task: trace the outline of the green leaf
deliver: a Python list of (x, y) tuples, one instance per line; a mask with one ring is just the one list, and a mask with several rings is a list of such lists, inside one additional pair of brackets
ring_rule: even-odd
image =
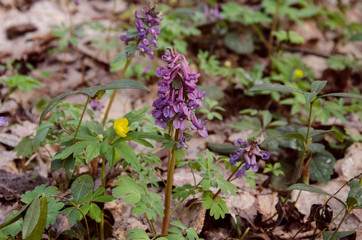
[(340, 142), (343, 142), (344, 138), (343, 134), (338, 131), (334, 130), (314, 130), (310, 133), (309, 137), (314, 137), (320, 135), (331, 134), (337, 138)]
[(124, 117), (125, 118), (129, 121), (129, 125), (130, 125), (135, 122), (138, 122), (144, 119), (146, 113), (149, 108), (148, 106), (137, 110), (133, 110), (133, 111), (127, 113)]
[(43, 234), (45, 228), (47, 216), (47, 200), (45, 196), (43, 196), (40, 200), (38, 197), (34, 199), (25, 215), (24, 220), (22, 231), (24, 240), (25, 239), (34, 240), (40, 239)]
[(114, 147), (118, 154), (119, 153), (125, 160), (125, 161), (135, 168), (136, 170), (140, 170), (140, 163), (134, 151), (127, 143), (122, 142), (118, 142), (114, 144)]
[(85, 141), (80, 141), (82, 142), (78, 142), (68, 147), (64, 147), (64, 150), (60, 151), (54, 156), (52, 160), (59, 159), (65, 159), (69, 157), (69, 156), (73, 154), (73, 158), (74, 157), (81, 153), (88, 145), (92, 143), (93, 142)]
[(173, 192), (172, 198), (175, 199), (175, 198), (179, 200), (184, 199), (185, 199), (190, 195), (195, 195), (196, 193), (193, 186), (189, 184), (186, 184), (180, 187), (176, 188), (173, 189), (174, 194)]
[(294, 31), (288, 31), (288, 34), (290, 42), (294, 44), (303, 44), (305, 41), (303, 37), (304, 36), (299, 35), (299, 33)]
[(299, 133), (289, 133), (287, 134), (282, 135), (279, 137), (287, 137), (297, 139), (303, 141), (301, 142), (305, 142), (305, 138), (303, 134)]
[(288, 40), (288, 35), (286, 31), (284, 30), (280, 30), (278, 31), (274, 31), (273, 30), (272, 35), (276, 37), (278, 42), (280, 42)]
[(218, 186), (224, 194), (228, 195), (230, 194), (235, 195), (237, 190), (236, 186), (232, 183), (224, 179), (221, 175), (217, 175), (216, 178), (216, 180), (218, 184)]
[(352, 37), (348, 40), (350, 41), (362, 41), (362, 32), (358, 32), (360, 33), (356, 33), (355, 35), (351, 36)]
[(287, 191), (288, 190), (298, 190), (311, 192), (323, 195), (326, 195), (331, 197), (335, 199), (341, 203), (344, 207), (347, 207), (347, 205), (340, 199), (335, 196), (324, 191), (316, 187), (304, 184), (298, 183), (288, 187)]
[(311, 85), (311, 92), (314, 93), (318, 94), (325, 86), (327, 83), (327, 81), (313, 81)]
[(32, 202), (30, 202), (8, 220), (1, 224), (0, 225), (0, 229), (4, 228), (8, 226), (22, 218), (23, 214), (27, 211), (31, 203)]
[(76, 224), (77, 220), (78, 220), (79, 216), (80, 215), (79, 210), (74, 207), (69, 207), (65, 209), (62, 212), (64, 213), (68, 220), (70, 224), (70, 227)]
[(327, 81), (313, 81), (311, 85), (311, 92), (305, 92), (304, 95), (306, 100), (306, 104), (310, 104), (310, 103), (317, 95), (325, 86), (327, 83)]
[(177, 221), (172, 221), (170, 224), (179, 228), (183, 230), (188, 229), (181, 223), (183, 222)]
[(96, 222), (100, 223), (101, 221), (102, 212), (98, 205), (94, 203), (91, 203), (89, 209), (89, 213), (91, 218), (95, 220)]
[(275, 121), (274, 121), (267, 125), (267, 128), (271, 128), (276, 127), (284, 126), (288, 124), (289, 123), (283, 120), (277, 120)]
[(27, 204), (28, 203), (29, 203), (34, 200), (37, 196), (38, 197), (43, 194), (46, 196), (50, 196), (59, 194), (61, 192), (56, 188), (58, 187), (52, 186), (46, 187), (45, 183), (34, 188), (34, 190), (25, 192), (25, 194), (22, 194), (21, 197), (21, 201)]
[(332, 235), (333, 237), (334, 231), (325, 231), (327, 232), (323, 232), (323, 240), (337, 240), (350, 235), (355, 234), (355, 231), (351, 231), (337, 232), (337, 234), (332, 238), (334, 239), (331, 239)]
[(104, 187), (101, 187), (97, 188), (95, 192), (92, 194), (92, 198), (94, 198), (100, 196), (105, 190), (105, 188)]
[(252, 53), (254, 49), (254, 45), (252, 37), (250, 33), (245, 32), (241, 34), (235, 33), (230, 33), (225, 36), (224, 41), (226, 47), (235, 52), (241, 54), (248, 54)]
[(359, 209), (362, 205), (362, 199), (361, 197), (362, 193), (362, 189), (359, 185), (359, 181), (355, 181), (355, 180), (350, 182), (350, 191), (348, 195), (347, 202), (349, 209), (351, 209), (357, 205), (357, 206)]
[(64, 93), (51, 100), (50, 102), (44, 109), (41, 115), (40, 120), (40, 124), (48, 112), (52, 110), (57, 104), (61, 99), (67, 96), (75, 94), (80, 94), (78, 93), (84, 94), (92, 98), (97, 94), (97, 92), (105, 90), (118, 89), (138, 89), (143, 90), (150, 91), (147, 87), (140, 83), (133, 80), (127, 79), (123, 79), (115, 81), (114, 81), (103, 86), (95, 86), (80, 90), (72, 91)]
[[(150, 239), (145, 231), (141, 229), (132, 229), (126, 236), (127, 239), (142, 240), (150, 240)], [(159, 237), (158, 239), (160, 239)]]
[(208, 142), (207, 144), (207, 148), (211, 149), (210, 150), (220, 154), (224, 154), (227, 155), (235, 153), (237, 146), (229, 144), (221, 144)]
[(316, 181), (326, 183), (329, 181), (330, 177), (333, 173), (334, 166), (336, 161), (333, 155), (327, 151), (323, 151), (313, 155), (312, 159), (310, 163), (310, 179)]
[(317, 143), (309, 143), (307, 149), (308, 150), (312, 152), (320, 152), (324, 150), (325, 148), (323, 144)]
[(83, 175), (79, 177), (72, 183), (71, 190), (74, 200), (77, 202), (79, 202), (84, 198), (90, 193), (93, 192), (94, 183), (92, 177), (89, 175)]
[(249, 89), (248, 91), (252, 92), (253, 91), (263, 91), (267, 90), (268, 91), (276, 91), (289, 92), (293, 92), (304, 93), (304, 92), (298, 89), (291, 87), (283, 85), (277, 84), (259, 84), (261, 85), (257, 85)]
[(115, 200), (116, 198), (111, 195), (101, 195), (103, 196), (99, 196), (93, 199), (92, 201), (97, 202), (109, 202)]
[(118, 186), (112, 190), (114, 196), (116, 197), (120, 197), (124, 195), (126, 195), (124, 199), (124, 201), (131, 204), (135, 204), (141, 200), (141, 194), (144, 194), (144, 192), (135, 181), (131, 178), (127, 176), (123, 176), (120, 181), (114, 183)]
[(85, 150), (86, 156), (86, 163), (88, 163), (94, 158), (98, 156), (100, 152), (100, 143), (97, 141), (93, 141), (95, 142), (91, 142), (86, 148), (86, 152)]
[(228, 209), (224, 200), (219, 196), (217, 196), (213, 201), (213, 198), (209, 195), (207, 195), (202, 197), (203, 202), (202, 205), (204, 207), (207, 209), (210, 209), (210, 216), (214, 216), (215, 219), (224, 218), (226, 213), (228, 213)]
[(19, 157), (22, 154), (24, 154), (24, 157), (30, 157), (33, 153), (33, 139), (32, 139), (28, 136), (27, 136), (19, 142), (17, 146), (15, 147), (14, 151), (18, 152), (15, 154)]
[(362, 95), (358, 94), (348, 93), (328, 93), (330, 94), (325, 94), (320, 96), (320, 98), (326, 97), (329, 96), (338, 97), (353, 98), (357, 98), (362, 99)]
[[(62, 167), (63, 167), (66, 169), (68, 177), (68, 179), (70, 179), (72, 175), (72, 170), (74, 170), (75, 164), (75, 158), (74, 158), (71, 156), (70, 156), (65, 159), (54, 159), (51, 163), (51, 171), (54, 171)], [(66, 148), (63, 148), (58, 151), (63, 151), (61, 150)]]

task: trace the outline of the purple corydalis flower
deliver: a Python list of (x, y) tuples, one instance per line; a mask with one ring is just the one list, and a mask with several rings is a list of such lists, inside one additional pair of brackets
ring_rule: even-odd
[(240, 178), (241, 178), (246, 175), (245, 174), (248, 169), (250, 169), (255, 172), (257, 172), (259, 168), (259, 167), (256, 161), (257, 156), (261, 157), (264, 160), (268, 160), (270, 156), (270, 153), (266, 151), (260, 149), (259, 145), (259, 140), (260, 139), (256, 138), (249, 144), (249, 146), (247, 142), (240, 139), (237, 140), (236, 144), (240, 146), (245, 146), (243, 147), (238, 147), (236, 150), (236, 154), (232, 155), (231, 153), (230, 157), (230, 161), (229, 161), (232, 166), (235, 166), (238, 161), (244, 159), (245, 163), (240, 170), (236, 171), (235, 176), (235, 177)]
[(206, 92), (199, 92), (196, 83), (201, 75), (191, 71), (185, 56), (170, 48), (168, 50), (162, 57), (163, 61), (167, 63), (166, 68), (162, 67), (158, 67), (155, 72), (156, 76), (161, 78), (161, 80), (158, 84), (159, 88), (158, 93), (159, 97), (153, 103), (153, 107), (152, 114), (155, 119), (156, 125), (163, 127), (172, 122), (174, 128), (180, 130), (179, 144), (178, 148), (186, 147), (186, 139), (182, 132), (189, 128), (193, 130), (197, 130), (202, 137), (206, 137), (208, 134), (205, 126), (207, 122), (197, 118), (193, 111), (198, 107), (202, 106), (201, 101), (204, 99)]
[(93, 110), (100, 110), (105, 106), (97, 99), (91, 99), (90, 102), (90, 106), (91, 106)]
[[(130, 41), (137, 41), (138, 45), (139, 54), (143, 53), (147, 55), (152, 61), (153, 57), (153, 52), (156, 47), (157, 49), (157, 45), (158, 36), (161, 32), (162, 29), (155, 27), (159, 25), (162, 19), (159, 15), (159, 12), (155, 10), (155, 7), (151, 8), (145, 7), (143, 10), (143, 14), (141, 14), (137, 11), (135, 11), (135, 16), (136, 20), (134, 21), (137, 31), (137, 36), (127, 34), (120, 36), (120, 40), (124, 42), (127, 46)], [(130, 52), (126, 54), (130, 57)]]
[(0, 126), (5, 126), (7, 122), (7, 118), (3, 116), (0, 116)]
[(207, 22), (211, 22), (212, 20), (211, 18), (212, 16), (219, 20), (221, 20), (222, 19), (219, 8), (218, 4), (216, 4), (215, 3), (214, 8), (212, 15), (208, 5), (205, 5), (204, 9), (204, 13), (206, 17)]
[(75, 5), (79, 6), (80, 2), (79, 4), (79, 0), (74, 0)]

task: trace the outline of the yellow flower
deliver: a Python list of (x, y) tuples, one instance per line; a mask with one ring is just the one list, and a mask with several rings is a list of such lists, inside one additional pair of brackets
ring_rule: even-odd
[(303, 71), (300, 69), (296, 69), (294, 72), (294, 77), (297, 79), (299, 79), (303, 77)]
[(126, 137), (128, 132), (129, 132), (130, 128), (128, 125), (129, 122), (128, 121), (126, 118), (121, 118), (123, 119), (117, 119), (114, 123), (114, 129), (118, 135), (122, 137)]
[(224, 66), (227, 68), (231, 68), (231, 62), (228, 60), (224, 62)]

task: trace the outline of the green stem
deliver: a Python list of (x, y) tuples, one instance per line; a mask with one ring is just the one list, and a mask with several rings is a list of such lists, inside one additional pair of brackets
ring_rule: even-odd
[(3, 102), (1, 103), (0, 108), (1, 109), (3, 105), (7, 102), (10, 96), (17, 88), (18, 87), (13, 87), (15, 88), (9, 88), (9, 91), (5, 98)]
[(240, 240), (243, 240), (250, 229), (250, 227), (248, 227), (245, 231), (243, 235), (241, 236)]
[[(240, 168), (242, 165), (242, 163), (240, 163), (240, 164), (233, 172), (229, 177), (227, 180), (229, 183), (231, 179)], [(221, 193), (221, 189), (219, 189), (217, 193), (214, 195), (213, 200), (215, 200), (217, 196)]]
[[(105, 179), (105, 157), (102, 158), (102, 162), (101, 179), (102, 187), (106, 188)], [(103, 240), (104, 240), (104, 209), (102, 209), (102, 212), (100, 226), (100, 239)], [(103, 194), (104, 196), (104, 193)]]
[(342, 219), (337, 228), (334, 232), (334, 233), (330, 239), (333, 240), (336, 235), (337, 234), (339, 229), (347, 216), (348, 215), (350, 211), (347, 209), (346, 208), (345, 213)]
[(309, 141), (309, 137), (311, 125), (312, 115), (312, 110), (314, 102), (315, 101), (311, 101), (310, 106), (309, 116), (308, 123), (307, 131), (302, 155), (300, 165), (299, 165), (297, 174), (293, 182), (293, 184), (296, 184), (299, 178), (299, 176), (301, 172), (303, 165), (304, 165), (305, 157), (306, 154)]
[[(342, 212), (344, 209), (344, 207), (332, 220), (328, 225), (328, 229), (338, 217)], [(319, 232), (315, 239), (318, 239), (321, 234), (327, 230), (327, 228), (324, 228), (323, 230)], [(316, 227), (315, 231), (317, 229)], [(313, 235), (314, 237), (314, 234)]]
[(276, 8), (273, 16), (273, 20), (270, 35), (269, 33), (268, 46), (268, 56), (270, 57), (272, 55), (273, 45), (273, 37), (272, 33), (276, 30), (278, 19), (279, 12), (280, 0), (277, 0), (276, 3)]
[[(175, 147), (176, 149), (175, 145), (171, 150), (170, 148), (169, 156), (169, 158), (171, 154), (171, 160), (168, 165), (167, 180), (165, 191), (164, 208), (165, 206), (164, 212), (164, 216), (162, 224), (162, 228), (161, 232), (162, 234), (166, 234), (168, 233), (168, 229), (170, 217), (170, 210), (172, 191), (173, 179), (175, 168), (176, 163), (175, 152)], [(180, 129), (177, 129), (175, 135), (174, 140), (178, 140), (179, 134)]]
[(88, 223), (85, 215), (78, 205), (73, 202), (68, 200), (67, 198), (61, 196), (57, 196), (59, 197), (66, 200), (67, 201), (80, 212), (85, 221), (86, 227), (88, 238), (88, 240), (90, 240), (90, 235)]
[(102, 185), (105, 189), (105, 158), (102, 158), (102, 166), (101, 179)]
[(104, 240), (104, 209), (102, 209), (101, 219), (100, 226), (100, 240)]
[(144, 215), (147, 221), (151, 231), (152, 235), (155, 236), (157, 235), (156, 231), (153, 224), (149, 219), (146, 212), (145, 211)]
[[(107, 119), (112, 105), (116, 95), (117, 91), (115, 88), (112, 94), (111, 98), (108, 104), (104, 117), (102, 123), (104, 127)], [(135, 52), (131, 54), (131, 55), (127, 60), (126, 64), (122, 71), (120, 75), (120, 79), (123, 79), (126, 72), (130, 64), (135, 53)]]
[[(298, 180), (304, 164), (306, 154), (309, 141), (309, 137), (311, 125), (312, 115), (312, 110), (314, 102), (314, 99), (312, 102), (311, 100), (309, 114), (307, 131), (305, 141), (303, 145), (304, 145), (300, 163), (298, 169), (297, 173), (293, 182), (293, 185), (297, 183)], [(291, 194), (291, 191), (289, 191), (282, 205), (284, 207), (289, 198)]]
[(74, 143), (78, 132), (83, 118), (88, 104), (90, 100), (90, 97), (88, 96), (87, 100), (84, 106), (83, 111), (81, 115), (81, 118), (80, 119), (76, 130), (75, 133), (73, 140)]
[(269, 44), (268, 42), (261, 31), (260, 30), (255, 24), (252, 24), (251, 26), (258, 36), (260, 40), (261, 40), (264, 45), (268, 50), (269, 52)]

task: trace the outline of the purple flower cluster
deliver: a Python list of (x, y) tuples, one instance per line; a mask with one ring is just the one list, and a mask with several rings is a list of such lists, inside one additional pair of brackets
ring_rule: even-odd
[(222, 18), (220, 13), (218, 4), (215, 4), (213, 14), (211, 14), (210, 10), (208, 5), (205, 5), (204, 9), (204, 13), (206, 17), (207, 21), (207, 22), (211, 22), (212, 21), (211, 16), (215, 17), (216, 19), (221, 20)]
[(191, 123), (190, 129), (197, 130), (202, 137), (206, 137), (208, 134), (205, 128), (207, 121), (203, 121), (195, 116), (194, 110), (203, 104), (200, 102), (204, 99), (206, 92), (204, 91), (199, 92), (196, 83), (201, 75), (191, 71), (187, 61), (184, 55), (180, 54), (172, 48), (167, 48), (170, 53), (165, 53), (162, 57), (163, 61), (167, 63), (166, 70), (163, 66), (156, 69), (155, 75), (161, 78), (161, 80), (158, 84), (159, 88), (158, 92), (159, 96), (153, 103), (153, 107), (152, 114), (156, 121), (156, 125), (165, 128), (169, 122), (172, 122), (175, 129), (180, 129), (179, 143), (178, 148), (186, 147), (186, 137), (182, 134), (189, 126), (189, 120)]
[(155, 48), (158, 48), (156, 44), (158, 39), (158, 35), (161, 33), (161, 29), (156, 27), (156, 26), (160, 25), (162, 18), (159, 17), (159, 11), (155, 11), (155, 7), (152, 8), (144, 7), (142, 16), (138, 11), (135, 11), (135, 17), (136, 19), (134, 23), (137, 29), (137, 34), (136, 36), (132, 34), (127, 33), (126, 35), (122, 35), (120, 38), (127, 46), (130, 41), (135, 41), (139, 42), (138, 45), (139, 54), (143, 53), (147, 55), (151, 59), (153, 59), (153, 52)]
[(97, 99), (91, 99), (90, 102), (90, 106), (91, 106), (93, 110), (103, 110), (101, 109), (105, 106)]
[(235, 173), (236, 178), (241, 178), (246, 175), (245, 174), (246, 171), (251, 168), (252, 171), (257, 172), (259, 168), (256, 161), (256, 157), (258, 156), (262, 158), (264, 160), (268, 160), (270, 156), (270, 153), (266, 151), (260, 149), (258, 145), (259, 139), (255, 138), (248, 146), (248, 142), (241, 140), (243, 139), (238, 139), (236, 143), (237, 145), (241, 146), (236, 149), (236, 154), (232, 155), (231, 153), (230, 158), (230, 164), (234, 167), (238, 160), (244, 159), (245, 161), (245, 165), (239, 170)]
[(2, 116), (0, 116), (0, 126), (5, 126), (7, 122), (7, 121), (6, 117)]

